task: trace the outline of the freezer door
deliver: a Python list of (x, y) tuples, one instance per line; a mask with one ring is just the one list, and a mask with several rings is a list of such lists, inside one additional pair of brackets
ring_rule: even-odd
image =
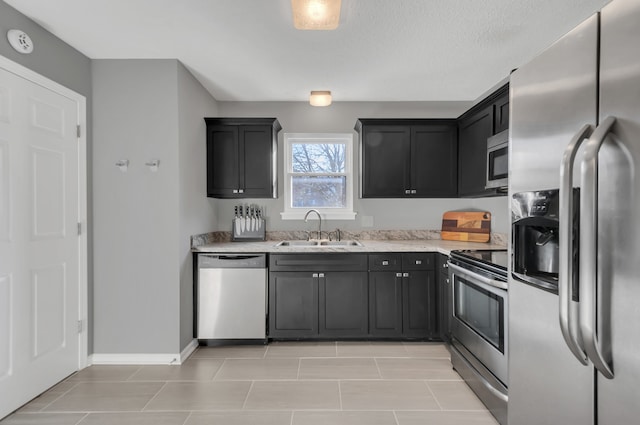
[(637, 259), (640, 248), (640, 227), (636, 222), (640, 209), (640, 173), (637, 168), (640, 163), (640, 24), (640, 3), (636, 0), (614, 0), (601, 11), (600, 121), (611, 115), (617, 119), (599, 153), (598, 180), (599, 191), (598, 224), (598, 283), (599, 289), (598, 334), (604, 355), (613, 367), (614, 379), (606, 379), (598, 372), (598, 424), (624, 424), (637, 423), (640, 416), (640, 404), (638, 400), (638, 386), (640, 382), (640, 333), (637, 328), (640, 323), (640, 264)]
[[(598, 16), (594, 15), (529, 63), (513, 73), (511, 77), (510, 169), (509, 196), (517, 192), (558, 189), (560, 184), (560, 165), (565, 148), (584, 125), (597, 125)], [(511, 277), (509, 284), (509, 393), (508, 422), (515, 425), (546, 425), (569, 424), (592, 425), (594, 421), (594, 376), (592, 367), (582, 365), (573, 355), (564, 341), (559, 324), (559, 295), (521, 282)], [(579, 167), (576, 167), (574, 182), (579, 182)]]

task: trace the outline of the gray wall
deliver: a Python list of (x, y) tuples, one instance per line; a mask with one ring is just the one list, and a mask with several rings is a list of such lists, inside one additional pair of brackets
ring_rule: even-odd
[[(177, 60), (95, 60), (93, 66), (94, 96), (94, 163), (95, 299), (94, 352), (100, 354), (145, 353), (178, 353), (190, 340), (192, 315), (189, 240), (190, 234), (207, 232), (215, 225), (215, 215), (211, 201), (204, 196), (205, 169), (204, 154), (205, 125), (202, 116), (217, 113), (215, 101)], [(121, 159), (129, 159), (129, 170), (123, 174), (114, 164)], [(153, 173), (144, 163), (154, 159), (160, 160), (159, 170)]]
[[(91, 189), (92, 179), (92, 104), (91, 60), (87, 57), (5, 3), (0, 0), (0, 55), (20, 64), (86, 97), (87, 101), (87, 127), (86, 131), (87, 147), (87, 186)], [(88, 211), (88, 282), (89, 352), (93, 351), (92, 327), (93, 271), (93, 241), (92, 216), (92, 190), (87, 193)], [(34, 42), (34, 51), (28, 55), (18, 53), (10, 46), (6, 38), (6, 34), (9, 29), (20, 29), (26, 32)]]
[(191, 235), (209, 232), (216, 227), (217, 220), (215, 208), (215, 200), (206, 197), (206, 143), (206, 128), (203, 117), (217, 115), (218, 111), (217, 103), (185, 67), (178, 62), (178, 116), (179, 194), (179, 240), (175, 242), (179, 249), (178, 256), (180, 268), (180, 347), (181, 351), (193, 338), (193, 273), (190, 240)]
[[(326, 132), (353, 133), (356, 144), (354, 148), (354, 170), (358, 170), (357, 157), (357, 134), (353, 129), (357, 118), (456, 118), (471, 106), (471, 102), (336, 102), (328, 107), (311, 107), (307, 102), (219, 102), (220, 116), (252, 116), (277, 117), (284, 128), (279, 135), (278, 167), (279, 199), (244, 200), (246, 203), (255, 202), (267, 208), (267, 230), (294, 230), (315, 228), (315, 223), (305, 223), (301, 220), (281, 220), (280, 213), (284, 208), (283, 187), (283, 151), (282, 146), (284, 133)], [(440, 229), (443, 212), (450, 210), (473, 209), (480, 209), (493, 212), (492, 228), (493, 232), (508, 233), (508, 206), (506, 197), (476, 199), (358, 199), (358, 182), (354, 180), (354, 209), (358, 214), (355, 220), (334, 220), (327, 223), (325, 228), (330, 230), (336, 227), (349, 230), (368, 229)], [(233, 212), (233, 206), (239, 202), (232, 200), (217, 200), (218, 230), (229, 230)], [(373, 227), (362, 228), (361, 221), (363, 217), (373, 217)]]

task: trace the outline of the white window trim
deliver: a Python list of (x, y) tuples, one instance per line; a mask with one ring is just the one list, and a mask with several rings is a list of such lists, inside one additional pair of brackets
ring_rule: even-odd
[(284, 191), (284, 210), (280, 214), (282, 220), (302, 220), (309, 209), (291, 207), (292, 161), (292, 154), (291, 149), (292, 142), (299, 142), (305, 139), (319, 140), (326, 139), (331, 142), (338, 140), (343, 140), (346, 145), (345, 159), (347, 183), (346, 204), (346, 208), (314, 208), (320, 213), (323, 220), (355, 220), (356, 214), (353, 210), (353, 203), (355, 179), (356, 177), (354, 170), (353, 157), (353, 134), (349, 133), (284, 133)]

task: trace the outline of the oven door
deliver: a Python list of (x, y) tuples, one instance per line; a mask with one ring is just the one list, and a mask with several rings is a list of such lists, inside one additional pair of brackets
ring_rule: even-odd
[(508, 310), (508, 299), (505, 282), (495, 280), (463, 268), (455, 264), (449, 263), (449, 267), (452, 295), (452, 320), (451, 327), (452, 337), (460, 343), (505, 385), (507, 384), (508, 372), (507, 356), (508, 344), (508, 328), (507, 324)]

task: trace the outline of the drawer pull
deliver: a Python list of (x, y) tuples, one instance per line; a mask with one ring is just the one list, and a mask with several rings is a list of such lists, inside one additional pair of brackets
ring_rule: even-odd
[(389, 265), (389, 261), (387, 260), (383, 260), (381, 264), (384, 266), (388, 266)]
[(422, 264), (422, 260), (416, 260), (415, 263), (416, 265), (420, 265)]

